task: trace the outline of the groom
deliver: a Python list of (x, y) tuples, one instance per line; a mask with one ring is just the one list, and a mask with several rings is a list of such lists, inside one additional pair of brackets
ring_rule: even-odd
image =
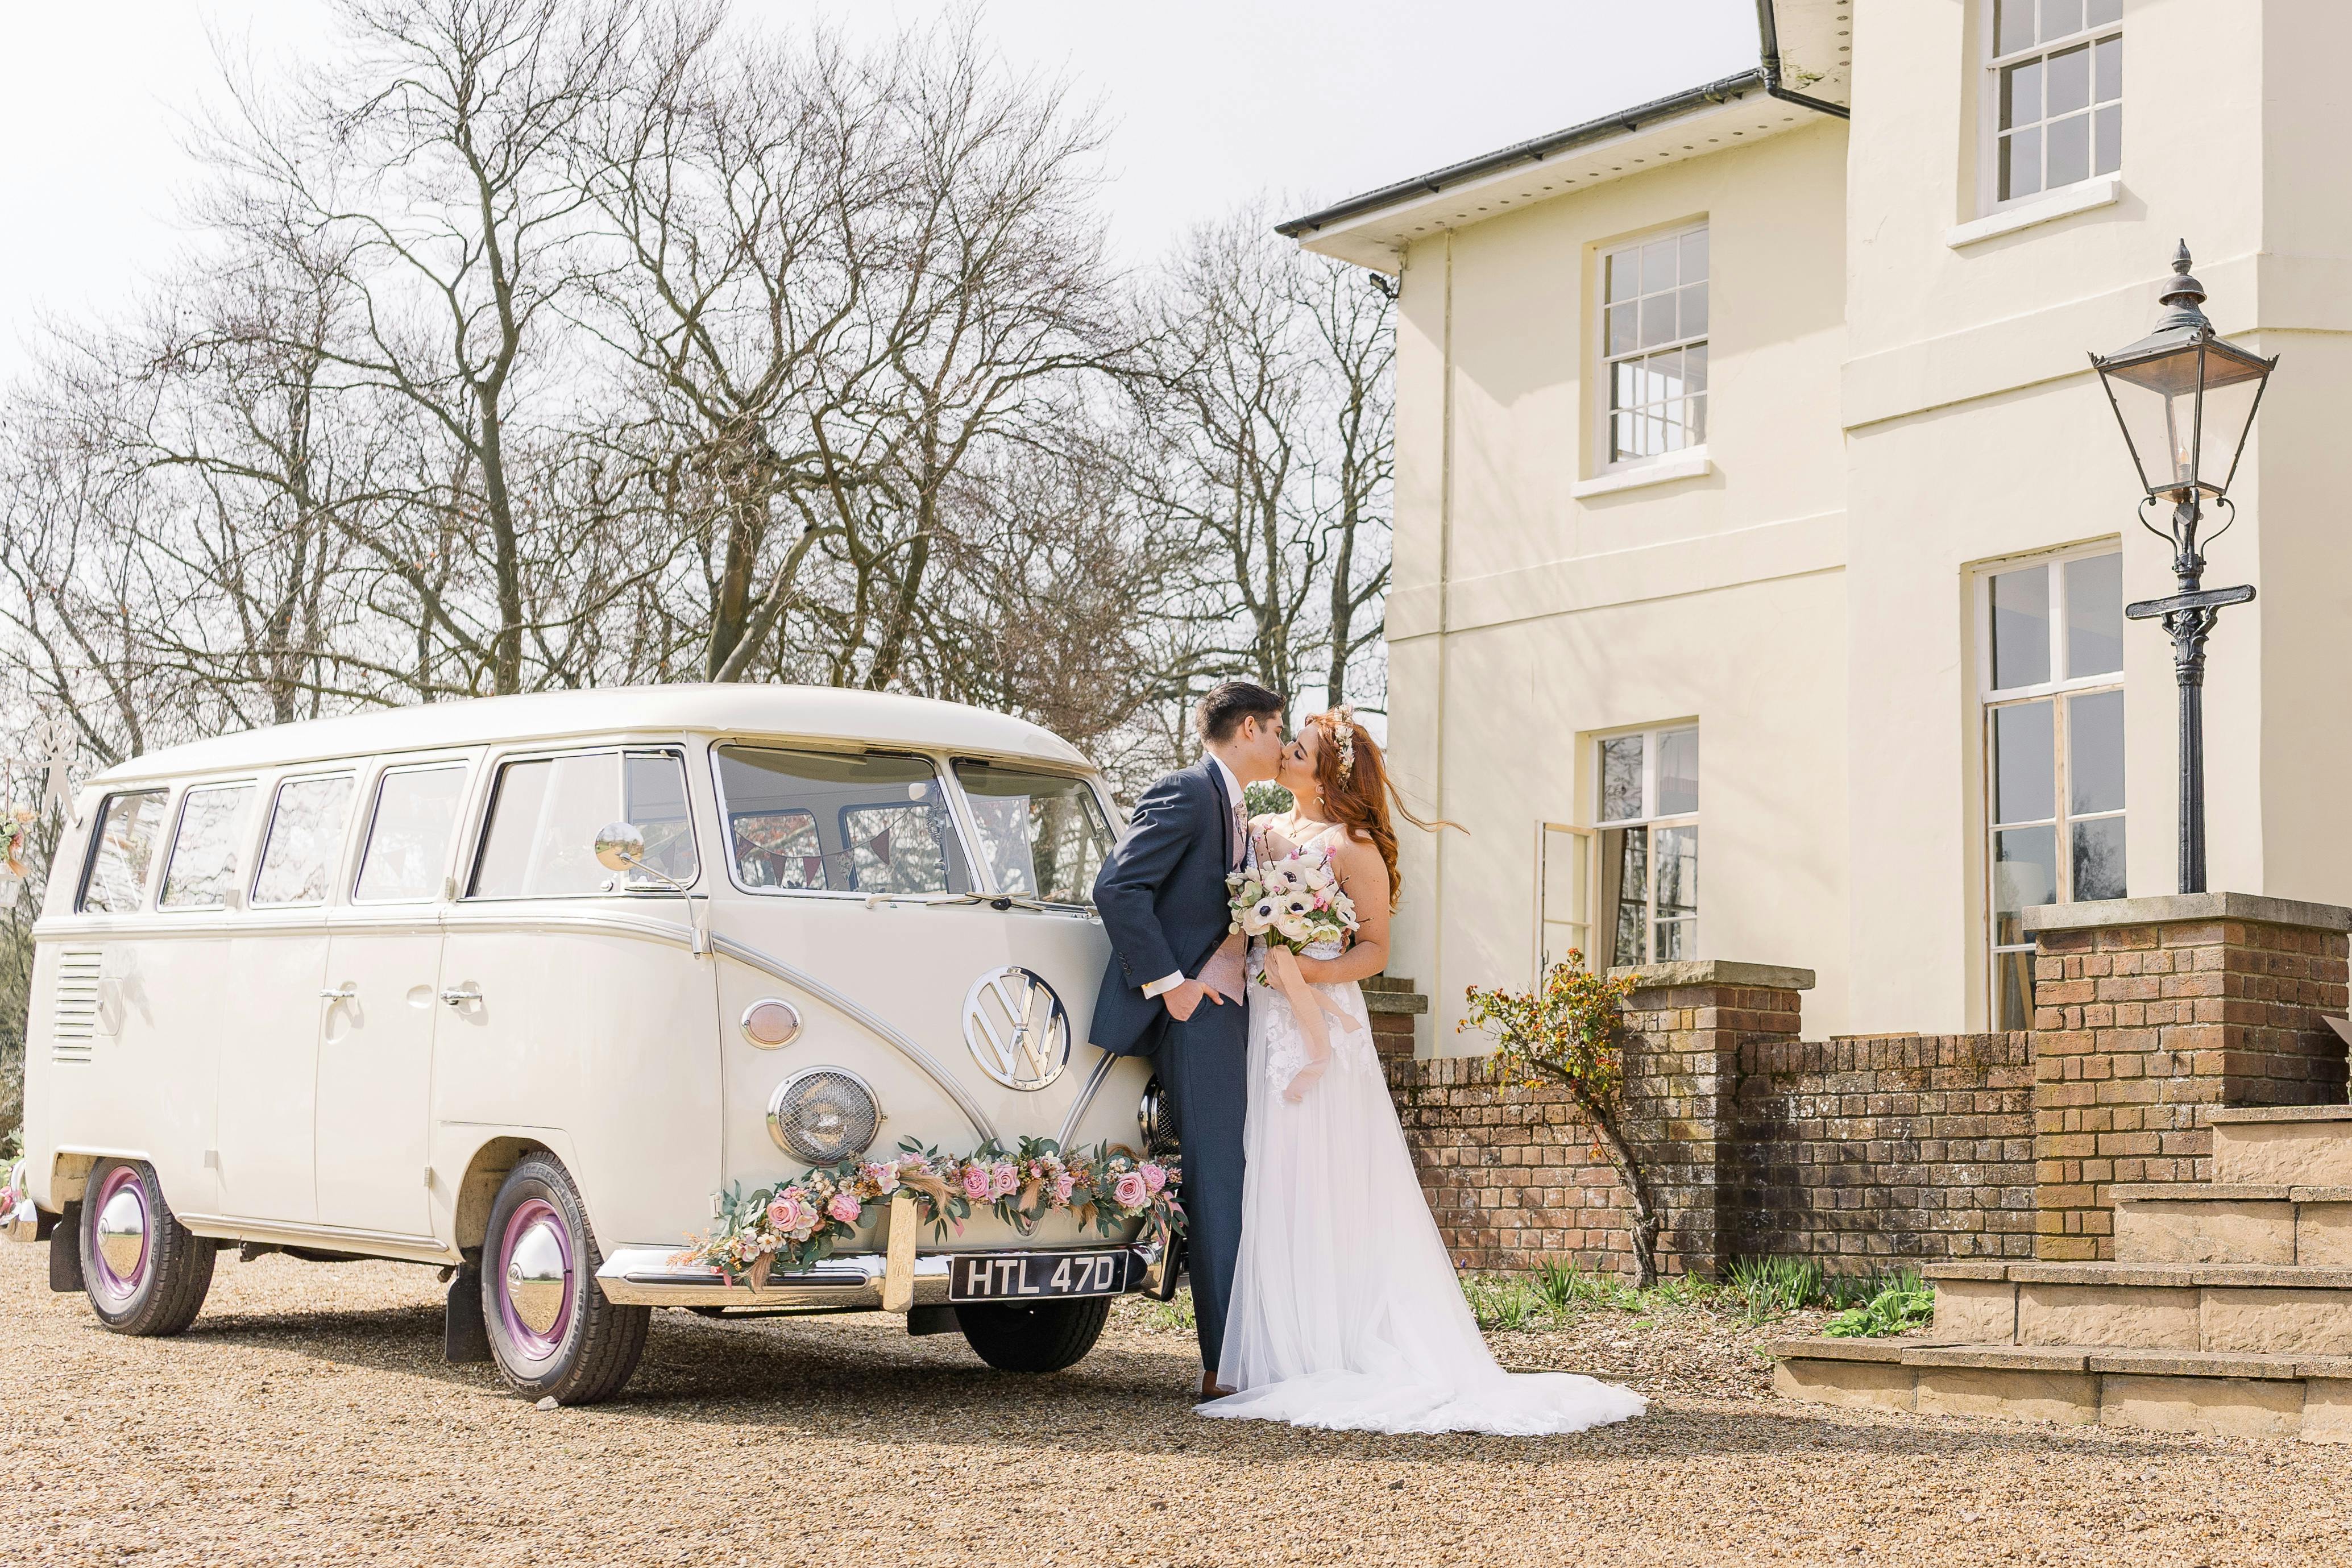
[(1206, 754), (1202, 763), (1162, 778), (1139, 802), (1129, 832), (1103, 866), (1094, 886), (1095, 901), (1113, 944), (1087, 1038), (1112, 1056), (1151, 1055), (1179, 1125), (1191, 1278), (1203, 1370), (1202, 1398), (1224, 1393), (1215, 1383), (1242, 1222), (1247, 1032), (1241, 937), (1232, 935), (1226, 872), (1242, 865), (1247, 845), (1246, 785), (1273, 779), (1281, 752), (1282, 697), (1261, 687), (1237, 679), (1215, 686), (1201, 701), (1195, 719)]

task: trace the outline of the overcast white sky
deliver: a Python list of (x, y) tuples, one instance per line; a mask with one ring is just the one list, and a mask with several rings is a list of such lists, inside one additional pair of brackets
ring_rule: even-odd
[[(982, 31), (1015, 66), (1063, 72), (1109, 120), (1108, 218), (1118, 252), (1145, 260), (1185, 228), (1262, 191), (1290, 213), (1753, 66), (1757, 58), (1754, 0), (1196, 0), (1183, 6), (1084, 0), (994, 0), (981, 10)], [(248, 42), (258, 57), (318, 47), (333, 38), (325, 0), (108, 0), (104, 5), (10, 5), (8, 62), (0, 90), (0, 376), (17, 370), (40, 318), (112, 312), (142, 273), (167, 264), (181, 242), (175, 206), (193, 173), (178, 147), (184, 119), (216, 76), (208, 30)], [(937, 16), (945, 6), (914, 0), (736, 0), (741, 14), (786, 28), (820, 18), (855, 33)]]

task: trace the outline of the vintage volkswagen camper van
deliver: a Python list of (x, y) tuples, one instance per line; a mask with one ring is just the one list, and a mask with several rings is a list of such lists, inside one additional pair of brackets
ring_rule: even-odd
[(1107, 1237), (1064, 1212), (1021, 1236), (981, 1205), (959, 1231), (891, 1223), (901, 1205), (872, 1204), (835, 1256), (741, 1284), (674, 1258), (734, 1184), (750, 1189), (913, 1141), (956, 1155), (1030, 1137), (1170, 1151), (1146, 1063), (1108, 1058), (1082, 1040), (1108, 944), (1087, 900), (1117, 817), (1094, 770), (1076, 749), (1028, 722), (965, 707), (886, 694), (761, 686), (677, 686), (490, 699), (299, 723), (182, 745), (111, 768), (79, 793), (39, 921), (27, 1051), (26, 1185), (52, 1241), (51, 1279), (125, 1333), (173, 1333), (202, 1307), (218, 1247), (437, 1264), (450, 1269), (450, 1353), (490, 1357), (515, 1388), (571, 1402), (609, 1397), (632, 1373), (653, 1307), (726, 1311), (898, 1310), (915, 1332), (959, 1330), (991, 1364), (1036, 1372), (1069, 1365), (1093, 1346), (1113, 1293), (1169, 1285), (1169, 1250), (1131, 1223)]

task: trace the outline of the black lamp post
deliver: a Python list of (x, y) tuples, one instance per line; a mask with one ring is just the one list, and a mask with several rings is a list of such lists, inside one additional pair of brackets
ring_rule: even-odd
[[(2170, 597), (2131, 604), (2124, 612), (2131, 619), (2160, 618), (2172, 641), (2179, 700), (2179, 891), (2205, 891), (2201, 695), (2206, 641), (2222, 606), (2253, 600), (2252, 585), (2205, 590), (2199, 528), (2208, 506), (2227, 514), (2216, 539), (2235, 519), (2227, 493), (2275, 358), (2264, 359), (2218, 338), (2200, 307), (2207, 290), (2189, 271), (2192, 259), (2183, 239), (2160, 302), (2168, 308), (2151, 334), (2110, 356), (2092, 355), (2147, 492), (2139, 511), (2142, 525), (2171, 544), (2179, 591)], [(2147, 507), (2164, 503), (2172, 507), (2168, 531), (2148, 521)]]

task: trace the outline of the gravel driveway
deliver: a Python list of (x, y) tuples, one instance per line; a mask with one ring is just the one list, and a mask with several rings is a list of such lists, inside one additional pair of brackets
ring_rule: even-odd
[(1770, 1563), (2341, 1564), (2352, 1556), (2352, 1449), (1832, 1412), (1773, 1401), (1749, 1345), (1801, 1324), (1753, 1329), (1707, 1310), (1662, 1314), (1643, 1326), (1601, 1312), (1566, 1331), (1494, 1336), (1507, 1364), (1597, 1371), (1653, 1395), (1646, 1419), (1570, 1439), (1401, 1438), (1206, 1422), (1187, 1413), (1190, 1337), (1149, 1330), (1130, 1302), (1098, 1351), (1072, 1373), (1034, 1381), (988, 1372), (953, 1335), (913, 1341), (869, 1318), (726, 1324), (658, 1312), (645, 1363), (623, 1404), (545, 1413), (503, 1392), (488, 1368), (444, 1364), (435, 1276), (417, 1267), (223, 1260), (205, 1314), (178, 1341), (124, 1340), (100, 1331), (79, 1298), (47, 1294), (41, 1247), (0, 1246), (0, 1563), (999, 1563), (1675, 1564)]

